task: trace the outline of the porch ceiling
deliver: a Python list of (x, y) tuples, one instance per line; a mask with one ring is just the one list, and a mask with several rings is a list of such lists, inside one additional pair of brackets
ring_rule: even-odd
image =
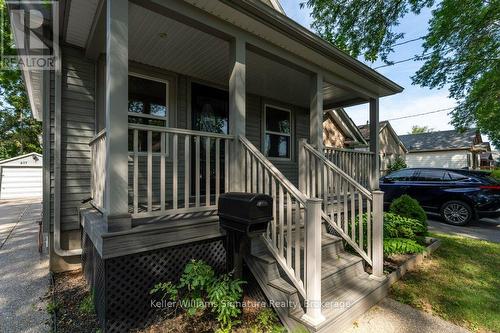
[[(130, 2), (129, 7), (129, 58), (133, 61), (183, 74), (224, 87), (228, 86), (229, 74), (229, 43), (225, 40)], [(247, 92), (305, 107), (309, 107), (309, 88), (310, 80), (307, 72), (289, 64), (276, 57), (252, 48), (247, 51)], [(89, 0), (84, 11), (81, 7), (82, 1), (71, 1), (67, 30), (65, 37), (67, 42), (85, 48), (95, 13), (98, 9), (98, 0)], [(324, 89), (324, 103), (326, 108), (342, 106), (346, 104), (361, 103), (361, 96), (353, 91), (325, 82)]]

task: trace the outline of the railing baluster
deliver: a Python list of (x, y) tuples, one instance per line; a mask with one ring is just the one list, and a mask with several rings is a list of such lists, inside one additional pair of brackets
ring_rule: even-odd
[(224, 187), (224, 192), (228, 192), (229, 190), (229, 181), (230, 183), (229, 174), (229, 140), (227, 139), (225, 139), (225, 145), (224, 156), (225, 160), (224, 173), (225, 186)]
[(173, 209), (178, 209), (178, 135), (174, 133), (172, 143), (172, 153), (173, 173)]
[(252, 192), (256, 192), (257, 188), (257, 161), (255, 157), (253, 157), (252, 160)]
[(370, 200), (367, 200), (367, 254), (370, 259), (374, 259), (372, 258), (372, 254), (371, 243), (372, 245), (371, 239), (372, 213), (371, 208), (371, 204)]
[(150, 130), (148, 131), (147, 132), (147, 211), (150, 212), (152, 211), (152, 163), (152, 131)]
[(350, 215), (351, 221), (351, 237), (354, 242), (355, 242), (356, 236), (355, 224), (356, 210), (355, 199), (356, 201), (356, 190), (352, 185), (351, 187), (350, 199), (351, 201), (351, 217)]
[(200, 136), (196, 136), (195, 139), (195, 207), (200, 207)]
[(275, 247), (277, 243), (276, 230), (276, 221), (277, 211), (276, 206), (277, 208), (276, 197), (276, 183), (274, 179), (275, 178), (271, 178), (271, 195), (273, 199), (273, 209), (272, 207), (273, 218), (271, 222), (272, 224), (272, 243)]
[(279, 199), (278, 206), (279, 204), (279, 252), (282, 257), (284, 253), (284, 195), (282, 186), (278, 183)]
[(190, 204), (190, 180), (191, 176), (190, 171), (191, 159), (190, 161), (191, 156), (190, 151), (190, 144), (191, 138), (189, 135), (185, 135), (184, 150), (184, 185), (184, 206), (185, 208), (189, 208)]
[(295, 206), (295, 224), (294, 222), (295, 230), (295, 240), (294, 251), (295, 261), (294, 268), (295, 276), (299, 281), (301, 278), (301, 267), (300, 263), (301, 255), (301, 244), (300, 246), (301, 239), (301, 235), (300, 212), (300, 204), (297, 200)]
[(348, 181), (344, 181), (343, 188), (343, 204), (344, 208), (343, 221), (343, 229), (346, 234), (347, 234), (348, 216), (349, 216), (348, 211), (347, 201), (348, 197), (349, 186), (347, 182)]
[(211, 145), (210, 138), (206, 136), (205, 141), (205, 156), (206, 160), (205, 177), (205, 203), (206, 207), (211, 205), (210, 192), (210, 180), (211, 176), (210, 172), (211, 164), (210, 157), (211, 159), (210, 152)]
[(139, 169), (138, 154), (138, 130), (134, 128), (133, 133), (133, 187), (133, 209), (134, 213), (138, 214), (138, 187), (139, 189), (138, 180)]
[(359, 231), (359, 235), (358, 239), (359, 241), (358, 243), (361, 249), (363, 249), (363, 198), (361, 194), (362, 193), (358, 193), (358, 221)]
[[(160, 209), (163, 213), (165, 210), (165, 166), (166, 168), (165, 161), (165, 133), (162, 132), (160, 136), (161, 136), (160, 141), (161, 139), (160, 146)], [(173, 158), (173, 181), (175, 182), (177, 181), (176, 172), (177, 165), (176, 164), (176, 158)], [(177, 194), (176, 183), (173, 183), (173, 204), (176, 210), (176, 198)], [(175, 152), (176, 154), (176, 147), (174, 147)]]
[(215, 205), (217, 205), (219, 196), (220, 194), (220, 138), (217, 138), (215, 142)]
[(286, 217), (287, 225), (287, 241), (286, 248), (287, 262), (290, 267), (292, 264), (292, 212), (293, 206), (292, 206), (290, 194), (287, 191), (286, 196), (286, 203), (287, 219)]

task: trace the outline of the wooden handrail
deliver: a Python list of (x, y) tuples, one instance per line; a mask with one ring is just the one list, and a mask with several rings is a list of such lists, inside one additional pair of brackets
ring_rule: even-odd
[(235, 139), (234, 135), (223, 134), (210, 132), (190, 130), (186, 129), (175, 128), (171, 128), (158, 126), (145, 125), (135, 124), (129, 124), (129, 129), (135, 129), (143, 131), (147, 131), (160, 132), (176, 134), (209, 137), (213, 138), (228, 139)]
[(103, 129), (97, 133), (89, 142), (88, 145), (90, 146), (102, 137), (105, 136), (106, 136), (106, 129)]
[(342, 148), (332, 147), (326, 146), (325, 145), (324, 150), (329, 150), (345, 152), (359, 154), (373, 155), (374, 153), (370, 151), (365, 151), (357, 150)]
[(240, 142), (244, 145), (246, 149), (250, 151), (266, 168), (280, 183), (283, 187), (297, 199), (301, 204), (305, 206), (308, 198), (287, 179), (275, 165), (271, 162), (254, 146), (250, 142), (246, 137), (240, 136), (239, 137)]
[(314, 155), (319, 159), (326, 165), (344, 178), (353, 186), (365, 196), (372, 200), (372, 196), (370, 192), (350, 176), (334, 164), (329, 160), (321, 153), (308, 143), (304, 143), (304, 148)]

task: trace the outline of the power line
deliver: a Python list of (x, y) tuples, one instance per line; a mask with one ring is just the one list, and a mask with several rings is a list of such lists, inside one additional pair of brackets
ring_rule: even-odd
[(391, 121), (398, 120), (415, 117), (425, 115), (437, 113), (447, 111), (453, 109), (454, 109), (454, 107), (450, 107), (448, 108), (440, 109), (422, 113), (405, 116), (389, 119), (385, 120), (387, 121)]
[(402, 45), (410, 43), (416, 41), (423, 39), (426, 36), (423, 36), (409, 40), (394, 44), (393, 46), (392, 44), (393, 47)]

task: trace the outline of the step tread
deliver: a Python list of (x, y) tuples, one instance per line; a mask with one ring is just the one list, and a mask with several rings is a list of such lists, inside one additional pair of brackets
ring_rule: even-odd
[(328, 260), (323, 257), (321, 270), (322, 274), (322, 279), (327, 278), (334, 274), (354, 265), (362, 261), (362, 258), (349, 253), (344, 251), (339, 253), (338, 258)]
[[(334, 321), (341, 315), (369, 295), (377, 288), (381, 287), (384, 282), (374, 280), (367, 276), (365, 277), (360, 277), (353, 279), (344, 285), (335, 289), (328, 293), (322, 295), (322, 313), (326, 319), (320, 326), (323, 327)], [(300, 313), (297, 309), (293, 309), (290, 313), (291, 316), (300, 321)]]
[(281, 278), (277, 278), (268, 282), (268, 285), (277, 289), (283, 292), (291, 295), (292, 294), (297, 293), (297, 289), (283, 279)]

